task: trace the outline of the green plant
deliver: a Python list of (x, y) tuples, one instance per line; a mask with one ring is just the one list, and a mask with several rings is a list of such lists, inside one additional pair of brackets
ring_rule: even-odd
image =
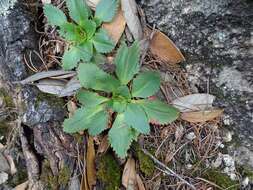
[(109, 113), (114, 111), (115, 119), (112, 127), (109, 131), (109, 140), (112, 147), (120, 157), (125, 157), (132, 141), (137, 139), (137, 138), (140, 133), (147, 134), (150, 132), (149, 122), (155, 122), (159, 124), (166, 124), (175, 120), (178, 116), (178, 110), (158, 100), (151, 100), (147, 98), (152, 96), (159, 90), (160, 84), (160, 77), (158, 73), (149, 71), (141, 72), (138, 64), (140, 55), (139, 45), (135, 42), (131, 47), (127, 47), (124, 43), (120, 48), (115, 58), (114, 63), (116, 67), (115, 73), (116, 77), (109, 74), (100, 69), (97, 65), (89, 63), (79, 65), (78, 70), (80, 83), (87, 90), (81, 90), (77, 95), (78, 100), (83, 106), (76, 111), (72, 118), (64, 120), (64, 132), (73, 133), (83, 130), (88, 129), (89, 134), (93, 135), (97, 135), (108, 128)]
[(118, 5), (118, 0), (101, 0), (96, 7), (95, 15), (93, 15), (91, 10), (86, 4), (84, 0), (67, 0), (66, 3), (69, 13), (69, 15), (73, 22), (68, 22), (67, 16), (60, 9), (56, 7), (51, 4), (46, 4), (44, 7), (44, 13), (48, 20), (49, 24), (59, 27), (59, 33), (65, 40), (69, 42), (69, 49), (64, 53), (62, 61), (63, 65), (62, 65), (65, 70), (70, 70), (76, 67), (80, 61), (89, 62), (92, 60), (94, 62), (95, 58), (100, 56), (99, 52), (100, 53), (106, 53), (111, 52), (115, 45), (108, 35), (106, 31), (101, 28), (102, 22), (110, 22), (113, 18), (116, 12)]

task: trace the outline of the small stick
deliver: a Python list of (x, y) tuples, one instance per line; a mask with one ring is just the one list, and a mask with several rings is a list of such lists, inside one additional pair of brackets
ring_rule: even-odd
[(174, 171), (169, 168), (163, 163), (161, 162), (157, 159), (150, 153), (147, 150), (143, 149), (142, 150), (143, 152), (152, 159), (155, 163), (156, 164), (163, 168), (164, 168), (164, 170), (160, 168), (157, 168), (161, 171), (168, 175), (170, 175), (176, 177), (191, 188), (191, 189), (196, 190), (195, 186), (191, 184), (180, 176), (181, 175), (176, 174)]

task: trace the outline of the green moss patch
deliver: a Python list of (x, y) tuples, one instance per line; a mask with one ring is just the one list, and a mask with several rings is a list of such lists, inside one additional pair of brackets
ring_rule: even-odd
[(140, 147), (136, 142), (133, 146), (134, 150), (135, 150), (136, 156), (139, 162), (140, 170), (144, 175), (148, 177), (153, 175), (151, 174), (153, 174), (155, 170), (155, 166), (153, 160), (142, 151)]
[(236, 181), (231, 180), (229, 176), (216, 169), (209, 169), (204, 173), (203, 177), (208, 180), (225, 189), (234, 190), (238, 190), (239, 188), (238, 182)]
[(44, 161), (42, 165), (42, 170), (41, 175), (40, 177), (42, 181), (46, 184), (48, 190), (53, 190), (60, 189), (60, 187), (66, 187), (71, 176), (71, 172), (68, 167), (64, 166), (66, 167), (61, 168), (57, 176), (53, 175), (52, 171), (51, 170), (50, 165), (48, 161)]
[(117, 190), (120, 188), (121, 182), (121, 178), (122, 172), (120, 166), (111, 154), (107, 153), (107, 154), (102, 156), (99, 160), (98, 170), (97, 175), (98, 179), (104, 184), (105, 188), (105, 190)]

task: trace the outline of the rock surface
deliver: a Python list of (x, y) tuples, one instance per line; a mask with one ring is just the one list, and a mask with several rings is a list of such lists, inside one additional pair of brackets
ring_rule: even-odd
[[(192, 88), (199, 92), (209, 92), (217, 97), (216, 105), (225, 108), (224, 124), (234, 131), (234, 137), (236, 137), (241, 146), (247, 147), (247, 150), (253, 151), (253, 66), (253, 4), (253, 0), (240, 0), (236, 1), (228, 0), (165, 0), (139, 0), (138, 2), (144, 10), (148, 23), (152, 25), (156, 24), (157, 28), (166, 33), (176, 44), (181, 49), (187, 60), (185, 65)], [(253, 167), (253, 163), (249, 163)]]

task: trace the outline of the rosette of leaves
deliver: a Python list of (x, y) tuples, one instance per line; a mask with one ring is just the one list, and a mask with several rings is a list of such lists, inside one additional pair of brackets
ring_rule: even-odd
[(115, 76), (109, 74), (100, 69), (96, 64), (81, 64), (78, 69), (80, 83), (85, 88), (78, 92), (77, 98), (82, 105), (82, 107), (77, 110), (71, 118), (64, 120), (64, 131), (70, 133), (74, 133), (79, 131), (88, 130), (89, 134), (94, 136), (99, 134), (108, 128), (109, 113), (113, 112), (115, 116), (114, 122), (109, 130), (109, 141), (112, 147), (120, 157), (125, 157), (132, 141), (137, 139), (139, 133), (146, 134), (150, 133), (150, 122), (154, 122), (162, 125), (167, 124), (177, 119), (179, 113), (177, 109), (159, 100), (152, 100), (147, 97), (153, 96), (160, 89), (160, 77), (158, 73), (150, 71), (140, 72), (139, 63), (138, 65), (140, 54), (139, 45), (135, 42), (131, 47), (127, 47), (124, 43), (119, 49), (114, 62), (116, 67), (115, 72)]
[[(102, 22), (111, 22), (117, 10), (118, 4), (118, 0), (101, 0), (96, 7), (95, 13), (94, 15), (87, 5), (84, 0), (67, 0), (66, 3), (69, 14), (70, 19), (68, 19), (64, 12), (57, 7), (50, 4), (45, 4), (44, 9), (44, 13), (48, 20), (48, 23), (58, 27), (60, 35), (70, 44), (68, 50), (64, 52), (62, 61), (62, 65), (65, 70), (70, 70), (76, 67), (80, 61), (86, 62), (90, 62), (92, 58), (99, 57), (101, 54), (98, 53), (108, 53), (113, 49), (115, 45), (108, 35), (107, 32), (100, 27)], [(67, 21), (71, 19), (71, 22)]]

